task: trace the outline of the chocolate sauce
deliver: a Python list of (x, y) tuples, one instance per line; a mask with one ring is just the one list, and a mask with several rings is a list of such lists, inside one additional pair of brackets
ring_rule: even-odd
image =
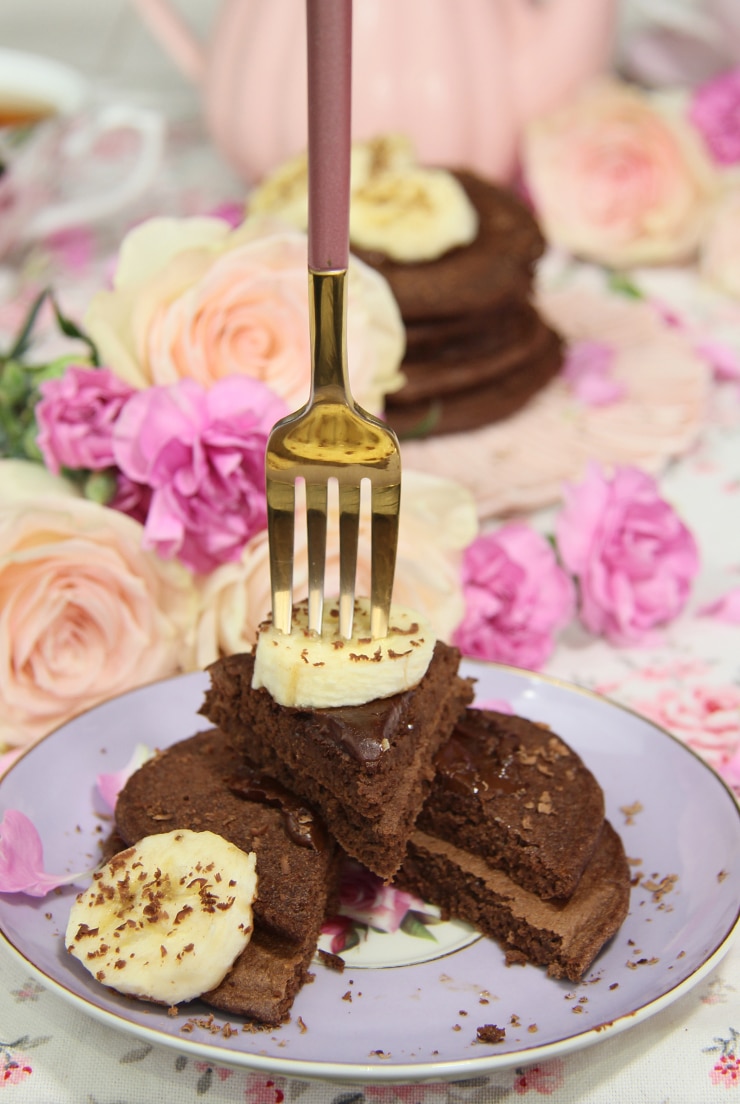
[(387, 698), (349, 707), (335, 707), (329, 710), (318, 710), (305, 714), (306, 731), (318, 738), (340, 744), (359, 761), (367, 764), (377, 762), (390, 746), (400, 727), (402, 714), (413, 691), (408, 691)]
[(297, 797), (274, 780), (258, 774), (245, 774), (229, 779), (228, 783), (229, 791), (245, 800), (279, 808), (283, 815), (287, 832), (290, 838), (297, 844), (317, 852), (324, 851), (328, 844), (328, 836), (323, 824), (316, 814)]
[(517, 750), (521, 742), (511, 734), (499, 732), (479, 716), (475, 719), (467, 716), (459, 720), (453, 734), (437, 755), (435, 762), (438, 780), (449, 789), (466, 796), (477, 795), (484, 799), (518, 792), (523, 786), (518, 767)]

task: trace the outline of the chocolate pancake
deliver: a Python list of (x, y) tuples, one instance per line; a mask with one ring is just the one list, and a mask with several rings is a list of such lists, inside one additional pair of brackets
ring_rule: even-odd
[(390, 879), (402, 862), (408, 837), (434, 777), (433, 759), (473, 694), (471, 682), (458, 676), (459, 651), (438, 641), (429, 667), (421, 682), (409, 691), (363, 705), (310, 710), (279, 706), (265, 689), (252, 690), (253, 656), (246, 653), (225, 658), (210, 666), (211, 684), (201, 711), (239, 741), (249, 761), (312, 804), (320, 812), (329, 829), (346, 852), (384, 879)]
[(515, 882), (544, 899), (569, 897), (575, 890), (600, 837), (604, 816), (604, 799), (600, 785), (576, 753), (547, 728), (520, 717), (471, 708), (464, 712), (450, 739), (435, 757), (436, 778), (417, 824), (421, 830), (481, 856), (489, 864), (505, 871)]
[(491, 309), (494, 305), (516, 292), (525, 297), (529, 295), (534, 265), (544, 249), (544, 238), (529, 209), (509, 190), (484, 180), (470, 172), (460, 170), (453, 173), (461, 183), (479, 216), (479, 229), (476, 239), (469, 245), (451, 250), (435, 260), (411, 264), (393, 261), (383, 254), (353, 248), (354, 253), (377, 270), (388, 280), (406, 323), (452, 318)]
[(605, 943), (615, 934), (628, 913), (630, 889), (629, 869), (621, 840), (608, 821), (604, 821), (595, 850), (569, 900), (545, 900), (515, 884), (505, 873), (490, 866), (480, 855), (417, 829), (410, 840), (407, 858), (397, 881), (442, 909), (443, 915), (463, 919), (502, 944), (510, 961), (526, 961), (546, 967), (549, 976), (579, 981)]
[(181, 828), (215, 832), (245, 851), (257, 852), (258, 896), (254, 906), (255, 928), (253, 938), (220, 986), (202, 998), (213, 1006), (263, 1023), (276, 1024), (286, 1017), (296, 993), (305, 980), (327, 908), (327, 900), (336, 885), (339, 851), (316, 814), (277, 784), (247, 769), (241, 744), (215, 728), (174, 745), (143, 765), (127, 782), (116, 804), (116, 828), (127, 845), (145, 836)]
[(423, 437), (471, 430), (494, 423), (517, 412), (559, 373), (562, 362), (562, 344), (560, 338), (538, 318), (531, 333), (523, 346), (512, 346), (487, 355), (479, 351), (491, 340), (488, 334), (471, 335), (468, 354), (458, 351), (459, 362), (453, 364), (441, 347), (441, 360), (404, 362), (405, 387), (386, 398), (385, 418), (400, 437)]

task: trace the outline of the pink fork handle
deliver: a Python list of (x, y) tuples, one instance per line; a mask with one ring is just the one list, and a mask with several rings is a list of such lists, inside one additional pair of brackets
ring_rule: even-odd
[(307, 22), (308, 112), (308, 186), (309, 190), (308, 265), (313, 272), (347, 269), (349, 253), (349, 197), (351, 129), (351, 64), (352, 0), (306, 0)]

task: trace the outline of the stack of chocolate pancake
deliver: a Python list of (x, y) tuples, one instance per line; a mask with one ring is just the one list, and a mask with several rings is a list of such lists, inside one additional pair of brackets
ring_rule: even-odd
[(397, 262), (382, 254), (353, 247), (352, 251), (386, 277), (398, 302), (406, 329), (407, 347), (403, 368), (407, 381), (402, 389), (386, 398), (385, 417), (401, 436), (422, 436), (460, 432), (496, 422), (517, 411), (558, 373), (563, 360), (562, 341), (540, 316), (531, 301), (534, 267), (544, 248), (544, 239), (530, 210), (510, 191), (465, 171), (454, 172), (478, 214), (479, 230), (473, 243), (452, 249), (434, 260), (411, 263)]
[(442, 908), (443, 915), (465, 920), (501, 943), (509, 958), (546, 967), (549, 975), (578, 981), (625, 918), (629, 901), (629, 871), (620, 838), (605, 818), (601, 786), (575, 752), (545, 726), (523, 719), (470, 707), (471, 683), (457, 674), (458, 652), (439, 643), (432, 664), (418, 687), (366, 705), (314, 709), (277, 706), (265, 688), (252, 689), (253, 655), (231, 656), (211, 665), (211, 684), (201, 711), (218, 727), (177, 744), (150, 760), (128, 781), (117, 802), (117, 830), (126, 843), (176, 828), (209, 829), (257, 856), (258, 888), (253, 939), (218, 989), (203, 995), (204, 1002), (260, 1024), (277, 1024), (287, 1018), (295, 996), (306, 979), (323, 918), (334, 908), (339, 864), (345, 853)]

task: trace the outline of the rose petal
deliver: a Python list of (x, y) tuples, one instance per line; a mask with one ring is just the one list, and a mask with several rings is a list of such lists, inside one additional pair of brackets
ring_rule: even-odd
[(80, 872), (65, 876), (46, 874), (43, 865), (43, 847), (37, 831), (31, 820), (18, 810), (8, 809), (0, 823), (0, 893), (25, 893), (32, 896), (42, 897), (55, 888), (87, 878), (91, 872)]
[(514, 710), (511, 704), (507, 700), (493, 698), (482, 701), (476, 701), (475, 705), (477, 709), (497, 712), (510, 715), (514, 715)]
[(697, 612), (697, 616), (710, 617), (732, 624), (740, 624), (740, 587), (736, 587), (713, 601), (701, 607)]
[(153, 757), (154, 753), (150, 748), (142, 744), (137, 744), (126, 766), (119, 771), (99, 774), (96, 779), (96, 786), (101, 796), (112, 812), (114, 811), (118, 795), (130, 777), (148, 760)]

